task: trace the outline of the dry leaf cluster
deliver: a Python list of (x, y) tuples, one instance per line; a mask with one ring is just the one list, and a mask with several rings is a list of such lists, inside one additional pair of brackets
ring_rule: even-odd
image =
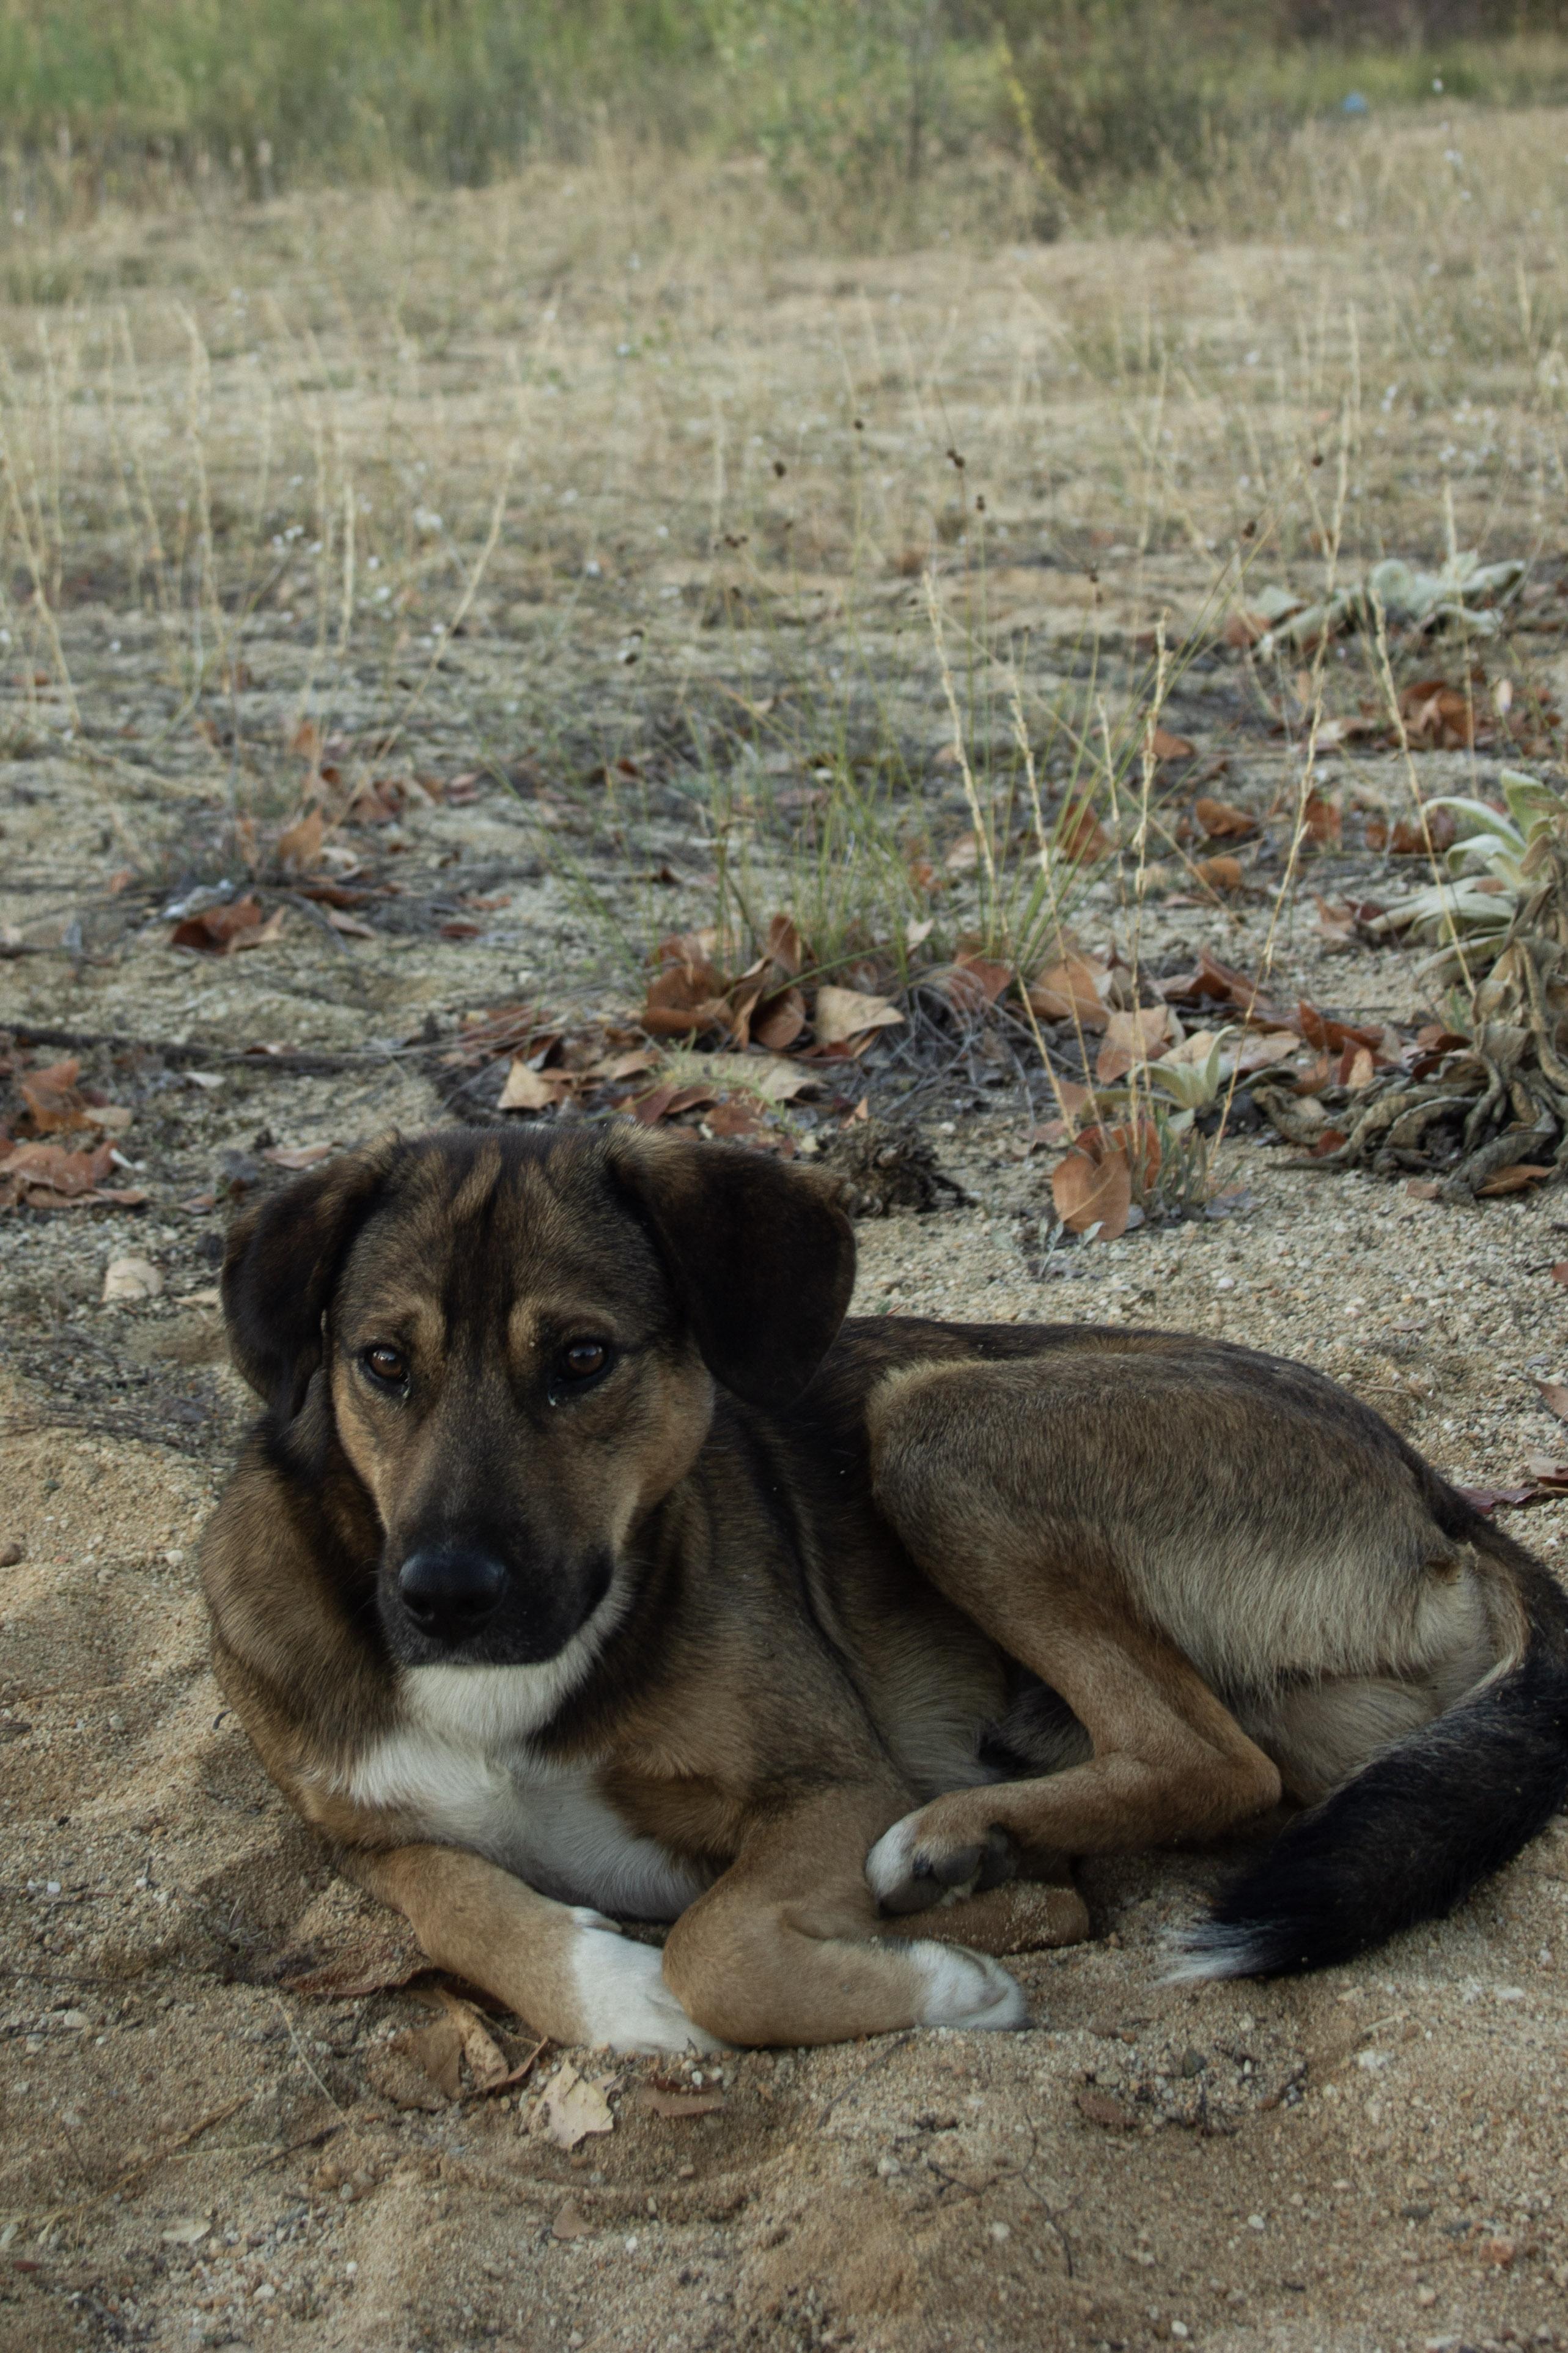
[[(10, 1057), (0, 1053), (0, 1072), (10, 1071), (21, 1110), (0, 1124), (0, 1209), (22, 1207), (43, 1210), (91, 1206), (138, 1207), (148, 1198), (144, 1188), (113, 1184), (116, 1169), (126, 1165), (118, 1145), (132, 1122), (132, 1111), (110, 1102), (100, 1090), (80, 1082), (80, 1062), (74, 1058), (31, 1070), (16, 1069)], [(84, 1141), (73, 1146), (43, 1139), (65, 1134), (79, 1135)]]

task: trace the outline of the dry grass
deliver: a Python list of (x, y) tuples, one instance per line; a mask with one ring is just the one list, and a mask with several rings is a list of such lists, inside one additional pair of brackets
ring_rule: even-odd
[[(1179, 233), (839, 262), (800, 255), (767, 180), (749, 167), (710, 174), (608, 147), (584, 166), (444, 198), (339, 195), (15, 234), (0, 406), (6, 464), (0, 595), (11, 745), (85, 772), (101, 800), (110, 862), (176, 880), (231, 871), (300, 799), (299, 725), (345, 739), (341, 791), (386, 770), (486, 766), (519, 787), (519, 815), (578, 915), (575, 953), (629, 976), (660, 931), (707, 919), (737, 952), (776, 902), (791, 904), (825, 966), (879, 944), (904, 964), (913, 925), (929, 963), (967, 938), (1028, 966), (1070, 919), (1127, 922), (1188, 874), (1172, 840), (1172, 780), (1145, 756), (1152, 722), (1166, 717), (1302, 807), (1320, 773), (1315, 720), (1388, 697), (1376, 646), (1352, 639), (1292, 679), (1210, 650), (1244, 580), (1315, 581), (1388, 552), (1440, 554), (1447, 533), (1489, 554), (1550, 551), (1563, 481), (1562, 132), (1556, 117), (1470, 114), (1417, 126), (1311, 130), (1295, 141), (1267, 241), (1245, 234), (1264, 198), (1245, 178), (1228, 190), (1234, 237)], [(1050, 867), (1048, 829), (1066, 803), (1094, 806), (1125, 855), (1104, 868)], [(1343, 746), (1331, 764), (1341, 794), (1392, 807), (1407, 789), (1390, 761)], [(1299, 827), (1262, 936), (1272, 954), (1300, 873)], [(1542, 670), (1521, 639), (1488, 650), (1530, 701)], [(971, 872), (944, 864), (963, 833), (977, 839)]]

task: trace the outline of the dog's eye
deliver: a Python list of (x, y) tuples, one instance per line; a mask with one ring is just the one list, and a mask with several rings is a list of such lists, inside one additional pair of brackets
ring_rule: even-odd
[(601, 1374), (608, 1366), (610, 1352), (606, 1345), (596, 1341), (584, 1339), (570, 1344), (562, 1353), (559, 1364), (559, 1378), (568, 1385), (588, 1381)]
[(375, 1380), (387, 1386), (401, 1386), (406, 1380), (408, 1369), (407, 1360), (403, 1352), (387, 1344), (374, 1344), (362, 1351), (362, 1363)]

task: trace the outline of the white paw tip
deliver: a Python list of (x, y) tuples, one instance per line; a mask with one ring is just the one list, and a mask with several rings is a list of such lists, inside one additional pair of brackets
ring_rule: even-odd
[(911, 1814), (894, 1825), (874, 1844), (865, 1864), (866, 1877), (872, 1893), (883, 1903), (908, 1882), (914, 1845), (914, 1827), (917, 1817)]
[(715, 2052), (724, 2046), (687, 2015), (675, 1994), (663, 1979), (660, 1951), (625, 1937), (607, 1925), (583, 1928), (572, 1957), (582, 2017), (582, 2038), (591, 2045), (606, 2044), (617, 2051)]
[(993, 1959), (961, 1947), (923, 1941), (909, 1948), (924, 1981), (925, 1994), (921, 2019), (922, 2025), (960, 2029), (1014, 2030), (1028, 2023), (1026, 1995), (1014, 1978)]

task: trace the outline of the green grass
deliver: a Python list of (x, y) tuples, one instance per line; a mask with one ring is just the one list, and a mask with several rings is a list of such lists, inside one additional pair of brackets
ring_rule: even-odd
[(941, 221), (985, 219), (1000, 234), (1052, 233), (1095, 195), (1131, 182), (1214, 181), (1232, 174), (1239, 149), (1267, 154), (1283, 129), (1336, 111), (1353, 88), (1376, 109), (1547, 100), (1568, 91), (1568, 51), (1560, 6), (1471, 8), (1468, 37), (1348, 39), (1370, 14), (1284, 0), (0, 0), (0, 120), (13, 203), (80, 213), (108, 195), (163, 194), (173, 174), (268, 195), (284, 185), (390, 180), (471, 186), (505, 175), (527, 159), (601, 153), (604, 140), (723, 158), (759, 156), (796, 206), (864, 244), (939, 233)]

